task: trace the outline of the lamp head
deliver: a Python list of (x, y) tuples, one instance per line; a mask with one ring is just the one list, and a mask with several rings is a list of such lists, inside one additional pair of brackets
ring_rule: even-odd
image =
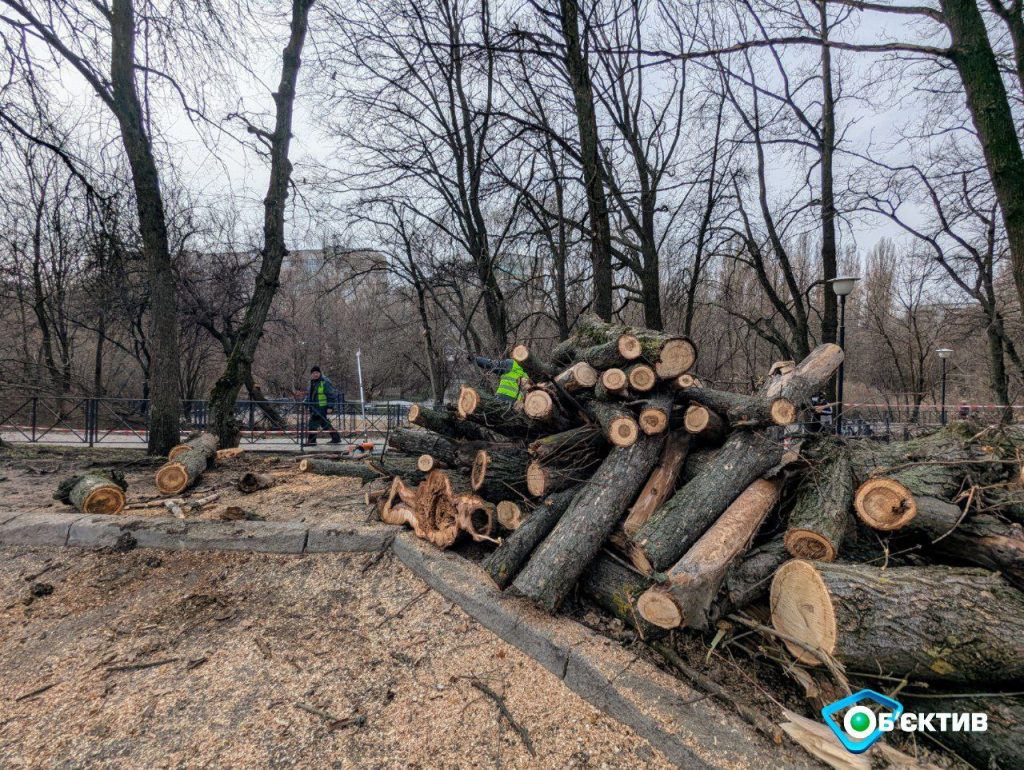
[(841, 297), (845, 297), (851, 293), (859, 277), (847, 276), (842, 277), (837, 277), (829, 281), (835, 294)]

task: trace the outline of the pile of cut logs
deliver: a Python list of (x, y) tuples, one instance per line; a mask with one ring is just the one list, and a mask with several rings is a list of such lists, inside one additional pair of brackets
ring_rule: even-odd
[[(686, 337), (587, 319), (545, 359), (520, 344), (510, 354), (529, 375), (521, 401), (512, 403), (465, 385), (452, 407), (410, 409), (412, 427), (391, 434), (390, 449), (415, 457), (415, 467), (367, 493), (382, 521), (410, 525), (416, 534), (443, 548), (455, 544), (460, 532), (498, 544), (482, 564), (498, 587), (553, 613), (576, 589), (650, 640), (676, 627), (719, 632), (743, 609), (769, 599), (761, 614), (798, 663), (822, 670), (870, 674), (869, 687), (885, 681), (909, 683), (905, 696), (939, 684), (972, 692), (1004, 689), (1024, 679), (1024, 479), (1021, 474), (1019, 435), (962, 423), (910, 441), (845, 440), (798, 430), (812, 397), (824, 391), (843, 358), (839, 346), (823, 344), (802, 361), (777, 363), (753, 395), (706, 388), (691, 372), (698, 355)], [(1024, 703), (1018, 698), (998, 703), (1007, 730), (955, 734), (953, 748), (982, 765), (1024, 766)], [(957, 710), (952, 700), (941, 711)]]

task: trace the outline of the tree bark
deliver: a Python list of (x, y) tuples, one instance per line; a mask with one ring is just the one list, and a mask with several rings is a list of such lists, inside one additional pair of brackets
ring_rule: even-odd
[(112, 479), (97, 473), (87, 473), (61, 482), (53, 497), (83, 513), (92, 514), (118, 514), (124, 509), (126, 484), (121, 479)]
[(171, 448), (167, 455), (167, 460), (172, 460), (183, 453), (194, 449), (198, 449), (211, 457), (215, 456), (217, 450), (218, 440), (215, 435), (208, 433), (201, 433)]
[(477, 452), (472, 468), (471, 483), (473, 491), (489, 502), (497, 502), (508, 499), (524, 499), (527, 493), (526, 475), (529, 458), (524, 450), (511, 450), (495, 451), (482, 449)]
[[(779, 632), (835, 657), (850, 670), (915, 679), (947, 681), (962, 684), (977, 682), (987, 686), (1024, 680), (1024, 596), (996, 575), (982, 570), (945, 567), (877, 567), (792, 560), (778, 570), (771, 585), (772, 624)], [(820, 665), (818, 658), (799, 646), (787, 641), (786, 646), (801, 663)]]
[(711, 620), (712, 605), (731, 565), (747, 551), (761, 525), (778, 500), (781, 482), (760, 479), (754, 482), (734, 500), (707, 532), (668, 570), (666, 584), (653, 587), (643, 594), (638, 601), (638, 609), (645, 620), (662, 628), (670, 629), (682, 626), (706, 630)]
[(679, 476), (687, 457), (690, 443), (690, 436), (681, 430), (668, 434), (661, 457), (638, 496), (622, 526), (622, 532), (627, 540), (633, 537), (659, 507), (674, 493)]
[(875, 529), (886, 531), (900, 529), (913, 519), (917, 512), (919, 498), (953, 499), (961, 489), (967, 469), (962, 463), (963, 454), (955, 449), (948, 455), (933, 455), (923, 461), (912, 461), (895, 467), (884, 475), (866, 480), (856, 490), (854, 504), (857, 515), (866, 524)]
[(212, 462), (216, 452), (216, 448), (211, 448), (204, 444), (198, 444), (176, 455), (174, 459), (167, 462), (157, 471), (155, 480), (158, 490), (165, 494), (177, 494), (196, 484)]
[(727, 430), (726, 422), (718, 413), (707, 407), (697, 404), (692, 404), (685, 410), (684, 425), (686, 431), (691, 434), (705, 446), (719, 446), (725, 441)]
[(317, 458), (302, 458), (298, 464), (298, 472), (327, 476), (336, 476), (358, 478), (365, 482), (388, 476), (401, 476), (414, 484), (426, 476), (418, 470), (416, 458), (404, 460), (391, 459), (384, 466), (380, 462), (373, 465), (361, 460), (335, 461)]
[(526, 597), (546, 611), (554, 612), (568, 594), (584, 569), (597, 553), (628, 505), (632, 501), (657, 461), (664, 443), (663, 436), (642, 438), (632, 446), (614, 448), (591, 479), (580, 491), (565, 514), (535, 553), (526, 567), (516, 579), (513, 587), (518, 594)]
[(824, 467), (811, 469), (797, 490), (795, 505), (790, 515), (788, 527), (784, 539), (787, 550), (796, 558), (830, 562), (836, 559), (844, 536), (851, 523), (850, 513), (853, 496), (853, 481), (848, 456), (842, 454)]
[(498, 431), (510, 436), (528, 437), (531, 433), (535, 435), (539, 432), (539, 427), (517, 408), (514, 402), (499, 398), (470, 387), (462, 385), (457, 404), (457, 414), (460, 419), (472, 421), (489, 429)]
[(742, 560), (734, 564), (730, 569), (724, 581), (724, 588), (717, 610), (719, 616), (741, 609), (768, 595), (772, 577), (776, 571), (789, 557), (782, 537), (775, 537), (747, 553)]
[(581, 576), (579, 584), (580, 590), (600, 607), (636, 630), (642, 640), (658, 639), (665, 634), (664, 630), (645, 621), (636, 608), (637, 598), (651, 586), (651, 580), (607, 553), (600, 553), (587, 567)]
[(752, 396), (699, 387), (689, 387), (679, 390), (680, 395), (690, 402), (706, 407), (725, 419), (730, 429), (760, 427), (774, 423), (768, 405), (762, 400)]
[(699, 475), (684, 486), (658, 510), (634, 537), (635, 554), (643, 559), (642, 571), (646, 573), (663, 571), (680, 559), (744, 490), (779, 464), (782, 458), (782, 445), (756, 433), (739, 432), (732, 435)]
[(568, 508), (579, 489), (574, 488), (561, 491), (548, 497), (541, 506), (534, 510), (528, 519), (503, 541), (501, 545), (486, 558), (482, 565), (498, 587), (503, 590), (511, 584), (536, 547), (551, 531)]
[(437, 460), (450, 468), (470, 465), (472, 461), (472, 454), (467, 458), (460, 450), (460, 446), (453, 441), (441, 435), (427, 431), (400, 428), (391, 432), (388, 437), (388, 445), (394, 449), (409, 455), (429, 454)]
[(529, 445), (528, 452), (531, 457), (544, 464), (565, 465), (578, 465), (580, 456), (587, 458), (594, 458), (602, 454), (605, 447), (604, 435), (598, 427), (591, 425), (586, 425), (558, 433), (554, 433), (537, 439)]
[(842, 362), (844, 355), (842, 349), (837, 344), (827, 343), (817, 347), (794, 368), (769, 379), (759, 396), (766, 401), (772, 420), (779, 425), (787, 425), (795, 423), (799, 416), (800, 409), (810, 402), (811, 397), (823, 390)]
[(600, 426), (609, 443), (617, 447), (628, 447), (634, 445), (640, 435), (639, 427), (634, 417), (624, 409), (604, 402), (593, 401), (587, 405), (590, 415)]
[(409, 422), (430, 431), (451, 439), (473, 441), (484, 441), (497, 444), (506, 443), (514, 443), (512, 439), (504, 434), (467, 421), (458, 419), (455, 415), (445, 411), (431, 409), (414, 404), (409, 409), (408, 416)]
[(210, 398), (210, 416), (211, 426), (223, 447), (237, 446), (240, 436), (240, 426), (235, 418), (234, 409), (240, 389), (251, 377), (251, 368), (279, 282), (281, 269), (287, 250), (285, 242), (286, 205), (291, 177), (292, 167), (289, 157), (296, 86), (308, 24), (308, 14), (314, 0), (292, 0), (289, 39), (283, 53), (279, 85), (273, 95), (275, 103), (275, 125), (272, 134), (262, 136), (269, 143), (270, 165), (270, 180), (264, 201), (263, 244), (259, 274), (223, 373), (214, 386)]

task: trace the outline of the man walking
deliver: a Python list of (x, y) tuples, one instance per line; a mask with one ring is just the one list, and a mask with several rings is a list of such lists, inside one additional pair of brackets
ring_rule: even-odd
[(528, 376), (519, 363), (510, 358), (497, 360), (471, 354), (467, 356), (468, 360), (484, 370), (500, 374), (500, 379), (495, 395), (500, 399), (515, 402), (521, 398), (521, 384)]
[(307, 400), (310, 412), (308, 427), (309, 431), (305, 446), (316, 446), (318, 432), (322, 429), (330, 432), (330, 444), (341, 444), (340, 433), (334, 429), (327, 417), (328, 407), (337, 404), (337, 391), (327, 377), (323, 376), (319, 366), (312, 366), (310, 374), (310, 383)]

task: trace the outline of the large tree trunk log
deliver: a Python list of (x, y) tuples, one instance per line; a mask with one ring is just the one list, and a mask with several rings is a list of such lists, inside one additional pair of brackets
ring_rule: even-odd
[(680, 473), (687, 456), (690, 440), (689, 435), (681, 431), (676, 431), (668, 435), (659, 463), (652, 472), (629, 512), (622, 526), (622, 531), (627, 541), (634, 536), (656, 510), (674, 493)]
[(689, 387), (678, 391), (686, 400), (706, 407), (725, 419), (729, 428), (753, 428), (773, 424), (768, 404), (761, 399), (751, 396), (707, 388)]
[(762, 391), (761, 396), (768, 405), (773, 421), (780, 425), (788, 425), (797, 422), (801, 408), (808, 404), (812, 396), (822, 391), (843, 360), (843, 350), (837, 344), (827, 343), (817, 347), (802, 361), (793, 368), (769, 378)]
[(575, 336), (581, 346), (607, 343), (628, 336), (636, 340), (639, 346), (639, 354), (633, 358), (642, 357), (659, 368), (658, 376), (663, 379), (671, 379), (688, 371), (696, 363), (697, 351), (692, 342), (687, 338), (650, 329), (619, 325), (602, 322), (595, 319), (582, 319), (577, 325)]
[(684, 420), (684, 427), (686, 431), (699, 439), (700, 443), (706, 446), (720, 446), (725, 440), (727, 432), (726, 421), (710, 408), (697, 404), (691, 404), (686, 410)]
[(934, 456), (924, 461), (905, 464), (884, 475), (864, 481), (856, 490), (854, 505), (857, 514), (864, 523), (875, 529), (886, 531), (899, 529), (907, 525), (916, 515), (919, 498), (952, 499), (959, 493), (967, 471), (961, 452), (955, 452), (955, 456)]
[(934, 741), (952, 751), (975, 767), (983, 770), (998, 769), (1024, 768), (1024, 696), (995, 693), (988, 697), (964, 695), (957, 697), (916, 697), (907, 691), (901, 691), (897, 697), (907, 710), (916, 713), (987, 713), (987, 730), (983, 732), (965, 731), (949, 731), (928, 734)]
[(636, 337), (629, 335), (621, 335), (613, 340), (595, 345), (576, 349), (573, 356), (577, 361), (585, 363), (597, 370), (623, 366), (640, 357), (642, 353), (640, 344)]
[(528, 418), (542, 425), (536, 426), (535, 430), (553, 432), (563, 432), (579, 422), (571, 419), (563, 412), (555, 397), (545, 388), (534, 388), (526, 396), (523, 403), (523, 411)]
[(169, 461), (174, 459), (183, 453), (193, 449), (197, 449), (212, 456), (217, 450), (218, 446), (218, 440), (215, 435), (208, 433), (200, 433), (184, 442), (175, 446), (168, 452), (167, 457)]
[[(771, 585), (772, 624), (777, 631), (838, 659), (850, 670), (917, 679), (986, 684), (1024, 680), (1024, 596), (993, 573), (975, 569), (944, 567), (877, 567), (792, 560), (779, 569)], [(819, 659), (802, 647), (787, 641), (790, 652), (801, 662), (818, 666)]]
[(570, 507), (530, 560), (513, 585), (514, 590), (549, 612), (554, 612), (572, 588), (582, 571), (595, 555), (643, 484), (657, 461), (664, 443), (663, 436), (642, 438), (630, 447), (613, 449), (591, 479), (578, 493)]
[(524, 498), (527, 493), (526, 479), (529, 457), (525, 450), (492, 451), (480, 450), (476, 454), (471, 473), (471, 485), (473, 490), (487, 501), (496, 503), (507, 499)]
[(484, 427), (475, 423), (461, 420), (452, 413), (431, 409), (414, 404), (409, 408), (408, 417), (409, 422), (430, 431), (452, 439), (475, 441), (485, 441), (489, 443), (508, 443), (512, 441), (509, 437), (502, 433)]
[(1008, 582), (1024, 592), (1024, 528), (1019, 524), (1007, 523), (990, 514), (972, 514), (965, 517), (960, 508), (954, 504), (932, 498), (917, 498), (917, 515), (898, 535), (908, 535), (926, 544), (925, 554), (932, 557), (938, 556), (944, 561), (956, 564), (964, 564), (1001, 572)]
[(848, 456), (844, 453), (823, 467), (811, 469), (798, 489), (795, 504), (790, 516), (784, 544), (795, 558), (832, 562), (836, 559), (844, 536), (851, 523), (850, 509), (853, 496), (853, 481)]
[(724, 587), (716, 613), (720, 616), (732, 611), (742, 609), (768, 595), (772, 578), (779, 567), (790, 558), (782, 537), (775, 537), (747, 553), (742, 560), (734, 564), (730, 569), (724, 581)]
[(539, 383), (553, 379), (557, 373), (557, 369), (551, 364), (531, 353), (529, 347), (523, 344), (518, 344), (512, 348), (510, 357), (524, 369), (532, 382)]
[(515, 402), (499, 398), (468, 386), (462, 385), (457, 403), (457, 416), (463, 420), (468, 420), (510, 436), (525, 437), (539, 432), (537, 425), (518, 409)]
[(411, 455), (428, 454), (451, 469), (464, 464), (464, 458), (460, 457), (459, 445), (445, 436), (423, 430), (416, 430), (400, 428), (391, 432), (388, 438), (388, 446), (396, 450)]
[(634, 445), (640, 435), (639, 426), (632, 414), (625, 409), (614, 405), (597, 401), (592, 401), (587, 405), (591, 418), (600, 425), (607, 440), (614, 446), (622, 448)]
[(646, 435), (657, 435), (668, 430), (673, 401), (672, 397), (667, 395), (655, 395), (647, 400), (640, 410), (637, 422), (642, 432)]
[(651, 580), (607, 553), (600, 553), (587, 567), (580, 578), (579, 584), (580, 590), (600, 607), (636, 630), (642, 640), (656, 639), (665, 634), (664, 630), (652, 625), (642, 618), (636, 607), (637, 598), (651, 586)]
[(655, 362), (656, 375), (663, 380), (670, 380), (678, 377), (689, 371), (697, 362), (697, 348), (690, 339), (683, 337), (669, 338), (663, 346), (659, 355)]
[(534, 497), (543, 497), (566, 488), (578, 485), (588, 479), (600, 464), (600, 460), (596, 460), (579, 467), (555, 465), (545, 465), (535, 460), (528, 464), (525, 476), (526, 487), (529, 494)]
[(112, 478), (99, 473), (88, 473), (67, 479), (60, 483), (53, 497), (83, 513), (96, 514), (117, 514), (123, 510), (125, 503), (125, 491), (127, 486), (122, 477), (116, 475)]
[(265, 474), (252, 472), (248, 472), (239, 477), (237, 482), (237, 486), (240, 491), (247, 494), (260, 490), (269, 488), (274, 485), (275, 481), (274, 477), (269, 474)]
[(781, 461), (783, 452), (781, 444), (754, 432), (737, 432), (732, 435), (700, 474), (684, 486), (656, 512), (636, 534), (631, 555), (642, 557), (640, 564), (634, 563), (643, 572), (663, 571), (680, 559), (740, 494), (757, 479), (764, 476)]
[(553, 380), (568, 393), (572, 393), (592, 388), (597, 384), (599, 375), (595, 368), (585, 362), (580, 362), (575, 364), (556, 376)]
[[(200, 434), (186, 451), (177, 453), (174, 459), (166, 463), (157, 471), (155, 479), (157, 488), (164, 494), (177, 494), (194, 485), (201, 477), (203, 473), (212, 463), (217, 450), (216, 438), (209, 434)], [(206, 440), (206, 435), (213, 441)]]
[(393, 476), (401, 476), (411, 483), (417, 483), (425, 479), (425, 474), (418, 470), (418, 458), (397, 458), (386, 460), (362, 460), (336, 461), (317, 458), (302, 458), (298, 464), (298, 472), (319, 475), (358, 478), (366, 482), (382, 477)]
[(638, 601), (638, 608), (644, 619), (657, 626), (668, 629), (684, 626), (704, 630), (708, 628), (712, 604), (731, 565), (746, 552), (759, 528), (777, 501), (781, 487), (781, 482), (760, 479), (754, 482), (733, 501), (715, 523), (667, 573), (667, 584), (653, 587), (643, 594)]
[(576, 493), (577, 489), (569, 489), (554, 494), (547, 498), (542, 505), (534, 510), (526, 521), (519, 526), (501, 545), (484, 560), (483, 567), (502, 591), (511, 584), (536, 547), (552, 530), (560, 517), (564, 514)]

